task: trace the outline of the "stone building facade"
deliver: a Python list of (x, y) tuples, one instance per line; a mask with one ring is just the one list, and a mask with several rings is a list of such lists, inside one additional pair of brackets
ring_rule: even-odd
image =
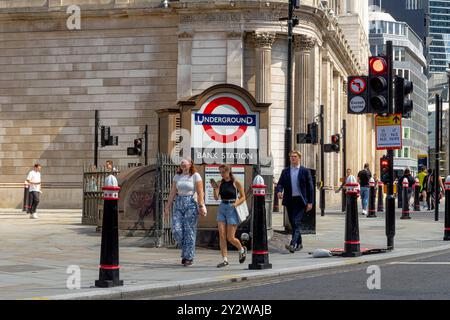
[[(287, 1), (206, 1), (188, 0), (163, 2), (151, 0), (30, 0), (26, 1), (0, 1), (0, 207), (17, 207), (21, 205), (25, 175), (36, 161), (43, 165), (44, 194), (42, 198), (42, 208), (76, 208), (81, 206), (83, 165), (93, 163), (94, 110), (99, 110), (102, 125), (111, 126), (112, 134), (119, 136), (119, 146), (101, 148), (99, 163), (112, 158), (116, 165), (125, 165), (137, 159), (126, 155), (126, 148), (132, 146), (134, 139), (142, 136), (145, 124), (149, 126), (149, 161), (155, 160), (158, 144), (158, 121), (156, 110), (175, 106), (178, 100), (200, 93), (206, 88), (219, 83), (232, 83), (246, 88), (261, 102), (271, 102), (271, 132), (270, 147), (275, 160), (275, 175), (280, 174), (283, 164), (284, 146), (287, 55), (287, 22), (278, 20), (287, 15)], [(294, 29), (294, 97), (293, 124), (294, 132), (306, 132), (306, 124), (314, 120), (322, 103), (325, 107), (325, 126), (326, 144), (331, 135), (340, 132), (343, 119), (347, 119), (348, 145), (348, 167), (356, 171), (366, 162), (375, 163), (373, 118), (369, 116), (346, 116), (346, 82), (349, 75), (364, 74), (369, 54), (368, 36), (367, 0), (304, 0), (295, 12), (301, 23)], [(326, 154), (326, 186), (338, 185), (343, 169), (341, 154)], [(67, 30), (67, 6), (77, 4), (81, 9), (81, 30)], [(318, 169), (320, 153), (317, 146), (298, 146), (304, 154), (304, 165)], [(329, 199), (339, 198), (329, 191)]]

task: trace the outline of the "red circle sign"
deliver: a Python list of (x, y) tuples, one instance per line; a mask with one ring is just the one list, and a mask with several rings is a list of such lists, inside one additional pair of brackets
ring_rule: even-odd
[(350, 82), (349, 87), (350, 91), (354, 94), (360, 94), (365, 91), (366, 87), (366, 82), (363, 78), (359, 77), (355, 78), (353, 78)]
[[(241, 115), (247, 115), (246, 108), (237, 100), (231, 97), (219, 97), (209, 102), (204, 111), (204, 114), (211, 114), (217, 108), (223, 105), (228, 105), (232, 107)], [(223, 143), (227, 143), (234, 142), (241, 138), (247, 130), (247, 126), (240, 125), (236, 132), (227, 135), (221, 134), (215, 131), (211, 125), (203, 125), (205, 132), (210, 136), (212, 140)]]

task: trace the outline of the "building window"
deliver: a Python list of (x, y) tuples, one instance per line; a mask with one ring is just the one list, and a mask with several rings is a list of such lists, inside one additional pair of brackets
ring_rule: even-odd
[(408, 147), (404, 147), (403, 150), (403, 157), (405, 158), (409, 158), (410, 156), (410, 148)]
[(403, 127), (403, 139), (410, 139), (410, 128), (408, 127)]

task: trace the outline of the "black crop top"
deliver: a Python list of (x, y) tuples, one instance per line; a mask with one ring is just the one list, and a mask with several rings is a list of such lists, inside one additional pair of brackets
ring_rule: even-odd
[(219, 191), (219, 194), (222, 200), (237, 200), (236, 189), (232, 180), (228, 181), (226, 181), (222, 180)]

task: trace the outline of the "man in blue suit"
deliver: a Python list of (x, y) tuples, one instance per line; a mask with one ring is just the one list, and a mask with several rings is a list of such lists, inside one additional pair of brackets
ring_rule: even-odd
[(276, 188), (276, 192), (279, 198), (282, 199), (282, 205), (286, 207), (288, 215), (289, 221), (292, 227), (292, 239), (289, 245), (286, 245), (286, 249), (293, 253), (302, 249), (302, 240), (300, 227), (302, 218), (305, 211), (307, 212), (311, 210), (313, 206), (314, 187), (310, 171), (306, 168), (300, 165), (301, 154), (297, 151), (293, 151), (289, 153), (291, 166), (289, 168), (285, 168), (282, 172)]

